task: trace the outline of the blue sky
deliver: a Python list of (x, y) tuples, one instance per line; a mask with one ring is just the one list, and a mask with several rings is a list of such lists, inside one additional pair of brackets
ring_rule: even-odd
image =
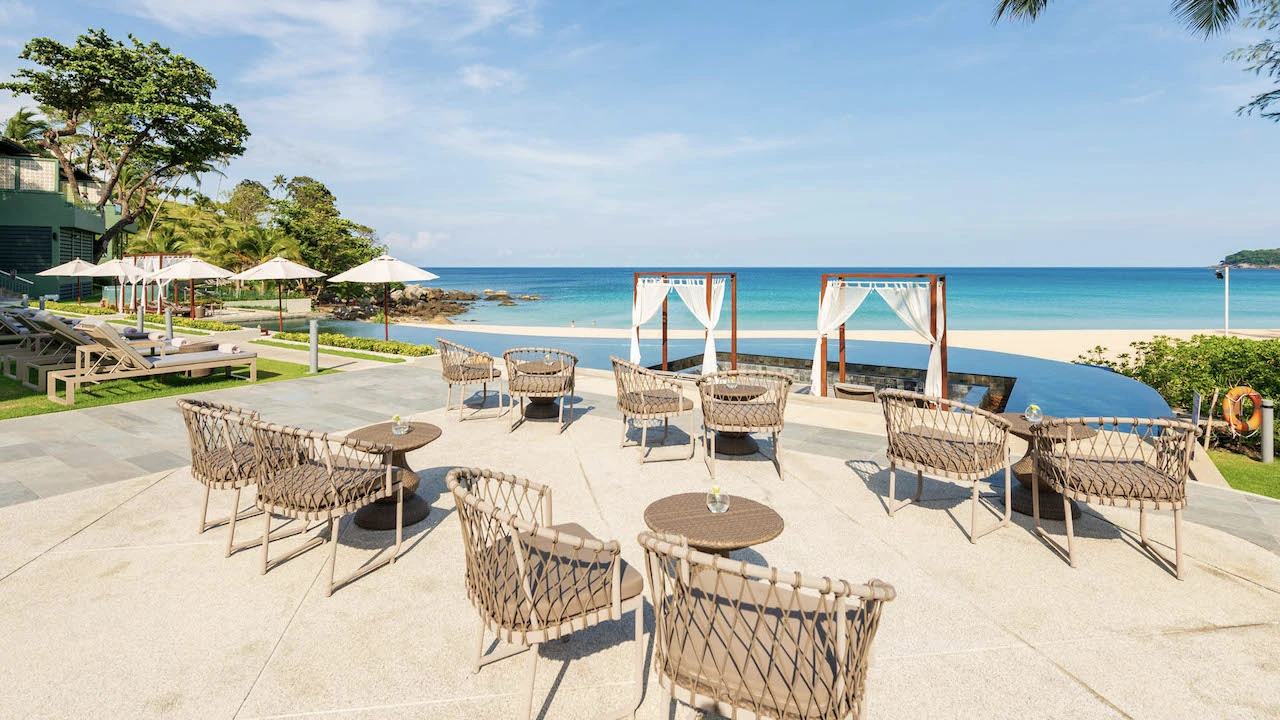
[[(825, 266), (1086, 265), (1201, 265), (1239, 248), (1280, 246), (1274, 159), (1280, 150), (1280, 125), (1235, 115), (1235, 108), (1266, 85), (1221, 57), (1251, 38), (1242, 31), (1206, 42), (1189, 36), (1168, 14), (1168, 0), (1059, 0), (1036, 25), (990, 25), (990, 0), (894, 3), (572, 2), (521, 0), (99, 0), (95, 2), (0, 0), (0, 73), (8, 75), (24, 40), (42, 34), (68, 42), (90, 25), (161, 42), (207, 66), (220, 80), (219, 98), (237, 105), (253, 133), (247, 154), (230, 165), (222, 189), (245, 177), (269, 182), (275, 174), (314, 176), (336, 192), (343, 214), (376, 228), (397, 256), (426, 265), (821, 265)], [(23, 101), (0, 93), (0, 114), (7, 116)]]

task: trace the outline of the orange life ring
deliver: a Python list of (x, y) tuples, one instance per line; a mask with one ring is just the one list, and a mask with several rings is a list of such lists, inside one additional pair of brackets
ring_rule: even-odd
[[(1224, 418), (1236, 432), (1243, 433), (1255, 431), (1260, 427), (1262, 415), (1262, 399), (1259, 393), (1247, 386), (1237, 386), (1228, 392), (1223, 401), (1223, 408)], [(1247, 421), (1240, 417), (1240, 412), (1245, 398), (1252, 402), (1253, 409), (1252, 414)]]

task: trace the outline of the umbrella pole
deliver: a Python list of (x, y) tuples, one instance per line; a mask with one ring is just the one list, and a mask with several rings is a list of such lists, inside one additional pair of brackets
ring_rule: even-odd
[(195, 318), (195, 309), (194, 286), (194, 279), (189, 279), (189, 291), (190, 313), (190, 318), (194, 320)]
[(389, 283), (384, 283), (384, 340), (389, 340)]
[(279, 331), (283, 333), (282, 297), (281, 292), (281, 280), (277, 278), (278, 309), (279, 317)]

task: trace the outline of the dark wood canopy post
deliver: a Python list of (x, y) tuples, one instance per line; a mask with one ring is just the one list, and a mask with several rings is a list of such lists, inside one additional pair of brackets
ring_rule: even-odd
[[(712, 283), (715, 277), (724, 277), (729, 279), (731, 298), (731, 369), (737, 369), (737, 343), (738, 339), (737, 314), (737, 295), (736, 272), (698, 271), (640, 271), (633, 274), (633, 307), (637, 298), (638, 284), (641, 277), (659, 276), (664, 280), (674, 277), (704, 277), (706, 281), (706, 299), (708, 311), (710, 312), (712, 297)], [(668, 298), (664, 297), (662, 309), (662, 370), (668, 370), (668, 341), (669, 337), (668, 326), (669, 319), (668, 306)]]
[[(930, 291), (930, 332), (937, 338), (940, 346), (942, 383), (941, 396), (945, 399), (948, 395), (947, 315), (945, 311), (946, 305), (946, 276), (941, 274), (867, 273), (825, 273), (821, 275), (820, 302), (824, 299), (828, 281), (833, 279), (842, 280), (848, 279), (891, 282), (897, 280), (928, 280)], [(843, 322), (839, 328), (839, 382), (846, 382), (846, 328)], [(827, 392), (827, 382), (826, 369), (828, 360), (827, 335), (821, 337), (820, 351), (821, 379), (820, 396), (826, 397)], [(940, 296), (943, 312), (941, 332), (939, 333), (938, 301)]]

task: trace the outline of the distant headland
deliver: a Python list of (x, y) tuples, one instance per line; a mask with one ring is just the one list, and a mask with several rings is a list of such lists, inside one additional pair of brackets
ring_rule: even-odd
[(1242, 250), (1226, 256), (1221, 264), (1233, 268), (1257, 268), (1280, 269), (1280, 249), (1261, 249), (1257, 250)]

